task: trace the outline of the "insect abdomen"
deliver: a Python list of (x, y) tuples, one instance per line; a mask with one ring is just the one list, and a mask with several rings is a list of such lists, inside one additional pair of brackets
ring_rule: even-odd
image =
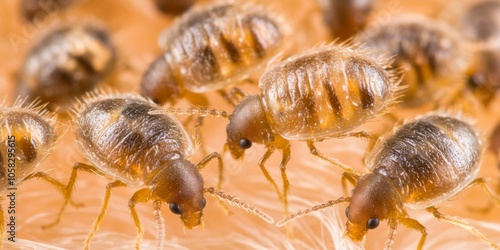
[(271, 69), (264, 73), (259, 82), (262, 93), (262, 98), (268, 118), (274, 131), (287, 139), (292, 140), (322, 139), (339, 135), (351, 130), (384, 111), (394, 99), (394, 93), (396, 86), (390, 74), (382, 66), (351, 49), (334, 46), (321, 48), (293, 58), (276, 65)]
[(442, 116), (429, 116), (407, 124), (397, 130), (395, 134), (379, 142), (367, 158), (367, 166), (375, 172), (385, 175), (391, 178), (401, 192), (406, 203), (415, 208), (424, 208), (438, 202), (446, 200), (464, 188), (477, 174), (479, 169), (481, 148), (479, 140), (473, 128), (464, 122), (452, 117)]
[(190, 12), (168, 31), (162, 45), (174, 56), (171, 64), (176, 66), (176, 75), (181, 78), (177, 81), (184, 83), (185, 88), (193, 92), (204, 92), (221, 88), (235, 82), (255, 69), (270, 57), (276, 54), (282, 43), (283, 33), (276, 20), (262, 8), (248, 4), (217, 4), (205, 10), (199, 10)]
[(115, 98), (106, 97), (90, 102), (82, 108), (77, 121), (77, 140), (87, 158), (101, 170), (125, 182), (129, 185), (142, 185), (153, 170), (170, 160), (189, 156), (191, 154), (192, 144), (190, 139), (180, 123), (174, 117), (167, 115), (148, 115), (149, 111), (154, 108), (153, 104), (133, 95), (122, 95)]

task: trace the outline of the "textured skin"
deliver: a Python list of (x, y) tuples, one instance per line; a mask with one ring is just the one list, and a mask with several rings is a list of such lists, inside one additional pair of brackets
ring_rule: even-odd
[(43, 102), (49, 103), (49, 108), (53, 110), (58, 108), (63, 112), (67, 110), (74, 99), (93, 89), (110, 71), (115, 64), (116, 56), (115, 48), (111, 43), (107, 31), (95, 26), (64, 26), (53, 31), (37, 43), (28, 55), (21, 71), (19, 82), (19, 89), (21, 96), (27, 96), (31, 99), (39, 98)]
[(481, 145), (475, 130), (468, 124), (455, 118), (443, 116), (429, 116), (402, 126), (392, 135), (380, 141), (366, 158), (367, 167), (373, 172), (381, 174), (390, 178), (400, 192), (404, 203), (415, 209), (419, 209), (428, 207), (450, 198), (459, 192), (475, 178), (479, 170), (480, 164)]
[(460, 39), (454, 30), (446, 25), (418, 15), (407, 15), (391, 19), (391, 21), (356, 38), (361, 44), (365, 44), (366, 48), (380, 54), (395, 55), (393, 64), (394, 68), (400, 68), (405, 72), (401, 85), (406, 87), (403, 105), (412, 106), (419, 105), (437, 98), (445, 88), (456, 85), (463, 73), (465, 65), (465, 59)]
[(114, 97), (99, 97), (89, 101), (81, 107), (78, 113), (76, 124), (76, 134), (77, 140), (86, 157), (100, 170), (131, 186), (140, 186), (148, 183), (155, 171), (164, 167), (169, 161), (188, 157), (192, 154), (193, 146), (190, 138), (180, 123), (173, 115), (148, 115), (149, 111), (157, 107), (152, 103), (135, 95), (128, 94)]
[(277, 53), (283, 42), (283, 31), (275, 18), (275, 14), (270, 13), (258, 5), (236, 3), (219, 3), (200, 8), (196, 8), (188, 12), (168, 29), (160, 38), (160, 46), (166, 50), (165, 59), (170, 68), (174, 82), (181, 84), (191, 92), (204, 92), (223, 88), (240, 80)]
[(262, 101), (267, 118), (274, 132), (289, 140), (296, 140), (323, 139), (340, 135), (351, 130), (384, 111), (394, 100), (394, 93), (396, 85), (390, 75), (383, 66), (358, 51), (338, 46), (327, 46), (298, 55), (276, 65), (265, 72), (258, 83), (262, 93)]
[(10, 187), (8, 180), (7, 182), (8, 164), (8, 149), (10, 149), (8, 139), (9, 136), (15, 136), (15, 163), (16, 172), (15, 177), (17, 184), (35, 169), (51, 151), (57, 138), (55, 130), (53, 126), (53, 121), (51, 121), (36, 111), (23, 108), (19, 107), (0, 107), (0, 161), (1, 165), (0, 172), (0, 190), (3, 191)]

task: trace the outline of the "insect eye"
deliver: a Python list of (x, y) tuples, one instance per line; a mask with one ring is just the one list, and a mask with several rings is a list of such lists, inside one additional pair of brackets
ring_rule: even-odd
[(377, 218), (370, 218), (367, 222), (366, 228), (369, 229), (374, 229), (378, 227), (379, 223), (379, 219)]
[(245, 139), (241, 139), (239, 142), (239, 147), (243, 149), (247, 149), (251, 147), (252, 146), (252, 142), (250, 140), (243, 138)]
[(203, 196), (202, 203), (202, 208), (205, 208), (206, 204), (207, 203), (205, 198)]
[(349, 211), (349, 207), (346, 207), (345, 212), (346, 217), (348, 217)]
[(182, 214), (182, 210), (181, 210), (180, 206), (174, 203), (170, 203), (169, 206), (170, 209), (172, 213), (177, 214)]

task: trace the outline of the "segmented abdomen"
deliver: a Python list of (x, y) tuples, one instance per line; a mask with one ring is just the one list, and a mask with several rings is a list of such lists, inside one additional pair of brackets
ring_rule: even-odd
[(355, 128), (375, 116), (383, 112), (394, 99), (394, 94), (396, 87), (390, 72), (386, 71), (383, 66), (373, 60), (366, 57), (358, 51), (338, 46), (328, 46), (296, 56), (276, 65), (264, 73), (259, 82), (266, 114), (273, 130), (288, 140), (298, 140), (321, 139), (338, 136)]
[(193, 146), (190, 138), (180, 123), (173, 115), (151, 115), (147, 113), (157, 106), (136, 95), (126, 94), (127, 95), (95, 97), (84, 104), (78, 113), (76, 135), (77, 141), (85, 155), (94, 165), (102, 171), (130, 185), (143, 185), (151, 173), (157, 168), (161, 167), (170, 160), (190, 156), (192, 152)]
[(196, 9), (187, 13), (165, 33), (160, 41), (162, 47), (167, 50), (167, 62), (173, 69), (177, 82), (184, 84), (185, 88), (193, 92), (203, 92), (222, 88), (237, 81), (276, 54), (283, 42), (283, 30), (273, 14), (268, 12), (262, 7), (246, 3), (224, 3), (210, 6), (204, 9)]
[[(0, 107), (0, 161), (1, 165), (0, 172), (0, 192), (11, 186), (8, 179), (9, 164), (15, 165), (15, 174), (13, 182), (16, 186), (42, 162), (52, 149), (57, 137), (54, 127), (54, 120), (48, 117), (44, 117), (43, 112), (22, 108), (19, 105), (15, 107)], [(9, 158), (9, 152), (13, 154)]]
[(384, 139), (377, 144), (367, 158), (367, 166), (375, 172), (385, 175), (391, 178), (401, 192), (404, 202), (415, 208), (424, 208), (448, 199), (461, 190), (475, 178), (479, 170), (481, 147), (480, 142), (474, 129), (466, 123), (453, 117), (432, 115), (420, 119), (402, 126), (392, 135)]

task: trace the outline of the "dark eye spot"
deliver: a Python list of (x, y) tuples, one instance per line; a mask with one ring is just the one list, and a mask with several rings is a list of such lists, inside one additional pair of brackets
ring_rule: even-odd
[(172, 213), (177, 214), (182, 214), (182, 210), (181, 210), (180, 206), (174, 203), (170, 203), (169, 206), (170, 209)]
[(251, 147), (252, 146), (252, 142), (247, 139), (243, 138), (245, 139), (241, 139), (239, 142), (239, 147), (243, 149), (247, 149)]
[(202, 203), (202, 208), (206, 208), (205, 207), (207, 203), (205, 198), (203, 196)]
[(346, 217), (348, 217), (349, 211), (349, 207), (346, 207), (345, 212)]
[(369, 229), (374, 229), (378, 227), (379, 223), (379, 219), (377, 218), (370, 218), (367, 222), (366, 228)]

